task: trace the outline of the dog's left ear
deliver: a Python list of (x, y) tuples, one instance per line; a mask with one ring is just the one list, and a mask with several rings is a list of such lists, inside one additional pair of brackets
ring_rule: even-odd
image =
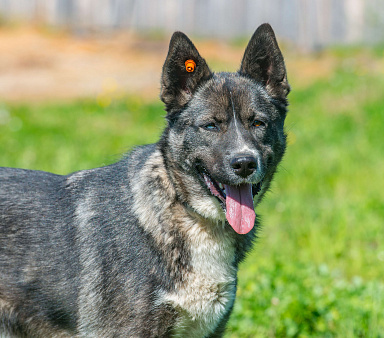
[(290, 87), (287, 80), (286, 70), (283, 57), (278, 45), (276, 39), (273, 29), (269, 24), (264, 24), (259, 26), (252, 37), (245, 51), (240, 69), (240, 74), (248, 76), (261, 83), (272, 97), (281, 101), (285, 104), (287, 104), (287, 96), (290, 91)]
[(200, 55), (190, 39), (183, 32), (175, 32), (172, 37), (170, 42), (168, 54), (163, 67), (161, 79), (161, 91), (160, 98), (165, 103), (169, 118), (187, 104), (201, 82), (210, 78), (212, 74), (204, 59)]

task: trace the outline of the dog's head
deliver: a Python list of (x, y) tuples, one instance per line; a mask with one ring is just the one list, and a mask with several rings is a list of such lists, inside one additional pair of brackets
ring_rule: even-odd
[(283, 58), (272, 29), (268, 24), (263, 24), (257, 29), (246, 48), (238, 73), (212, 73), (206, 63), (188, 37), (180, 32), (174, 33), (171, 40), (161, 79), (161, 99), (166, 105), (168, 125), (162, 139), (164, 151), (178, 191), (183, 200), (202, 216), (219, 220), (225, 217), (236, 232), (243, 234), (247, 233), (254, 227), (255, 215), (253, 202), (257, 203), (267, 189), (285, 150), (286, 140), (284, 129), (288, 94), (290, 90)]

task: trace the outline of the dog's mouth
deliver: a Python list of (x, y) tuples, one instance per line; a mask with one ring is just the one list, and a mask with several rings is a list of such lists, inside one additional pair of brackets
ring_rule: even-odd
[(199, 166), (198, 170), (203, 178), (206, 185), (211, 194), (218, 199), (226, 214), (226, 217), (229, 223), (236, 232), (240, 234), (247, 234), (254, 226), (256, 216), (254, 211), (253, 198), (260, 192), (262, 185), (262, 181), (256, 184), (245, 183), (238, 185), (228, 185), (220, 183), (213, 179), (203, 167)]

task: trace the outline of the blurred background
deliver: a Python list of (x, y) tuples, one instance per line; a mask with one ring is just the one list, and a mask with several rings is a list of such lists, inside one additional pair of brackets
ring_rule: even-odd
[(181, 0), (100, 0), (96, 2), (91, 0), (0, 0), (0, 9), (5, 19), (10, 18), (26, 21), (37, 21), (56, 26), (67, 27), (78, 34), (96, 30), (101, 31), (121, 29), (140, 31), (171, 32), (176, 29), (211, 38), (233, 38), (251, 34), (254, 30), (256, 22), (270, 22), (283, 38), (308, 49), (319, 48), (337, 43), (357, 43), (366, 42), (373, 43), (381, 41), (384, 35), (384, 11), (381, 0), (294, 0), (290, 1), (278, 0), (271, 1), (255, 0), (197, 0), (193, 1)]
[(262, 219), (262, 228), (254, 249), (240, 269), (238, 296), (226, 337), (384, 337), (384, 132), (384, 3), (379, 0), (235, 0), (98, 0), (0, 0), (0, 166), (19, 167), (50, 171), (61, 174), (112, 163), (136, 145), (157, 141), (165, 124), (163, 106), (158, 98), (161, 69), (172, 32), (179, 29), (189, 35), (213, 71), (236, 71), (249, 38), (260, 23), (268, 22), (273, 26), (284, 55), (292, 89), (286, 127), (289, 143), (287, 152), (271, 190), (256, 211)]

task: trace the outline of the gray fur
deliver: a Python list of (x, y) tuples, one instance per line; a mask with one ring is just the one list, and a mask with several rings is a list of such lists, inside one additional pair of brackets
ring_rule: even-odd
[[(112, 165), (62, 176), (44, 172), (5, 168), (0, 168), (0, 336), (20, 337), (221, 337), (235, 301), (238, 265), (252, 246), (258, 224), (246, 235), (235, 233), (226, 220), (223, 203), (211, 193), (204, 180), (204, 175), (209, 175), (213, 181), (229, 185), (252, 184), (261, 188), (255, 199), (256, 206), (267, 189), (285, 150), (285, 134), (283, 128), (286, 111), (288, 87), (283, 59), (270, 26), (265, 24), (259, 27), (249, 43), (239, 73), (212, 73), (190, 40), (182, 32), (174, 33), (163, 69), (161, 96), (166, 105), (168, 125), (158, 143), (139, 147), (120, 161)], [(240, 155), (254, 156), (257, 167), (252, 175), (240, 177), (231, 166), (231, 161)], [(196, 60), (196, 71), (188, 74), (183, 67), (186, 59)], [(262, 120), (261, 126), (255, 127), (254, 120)]]

